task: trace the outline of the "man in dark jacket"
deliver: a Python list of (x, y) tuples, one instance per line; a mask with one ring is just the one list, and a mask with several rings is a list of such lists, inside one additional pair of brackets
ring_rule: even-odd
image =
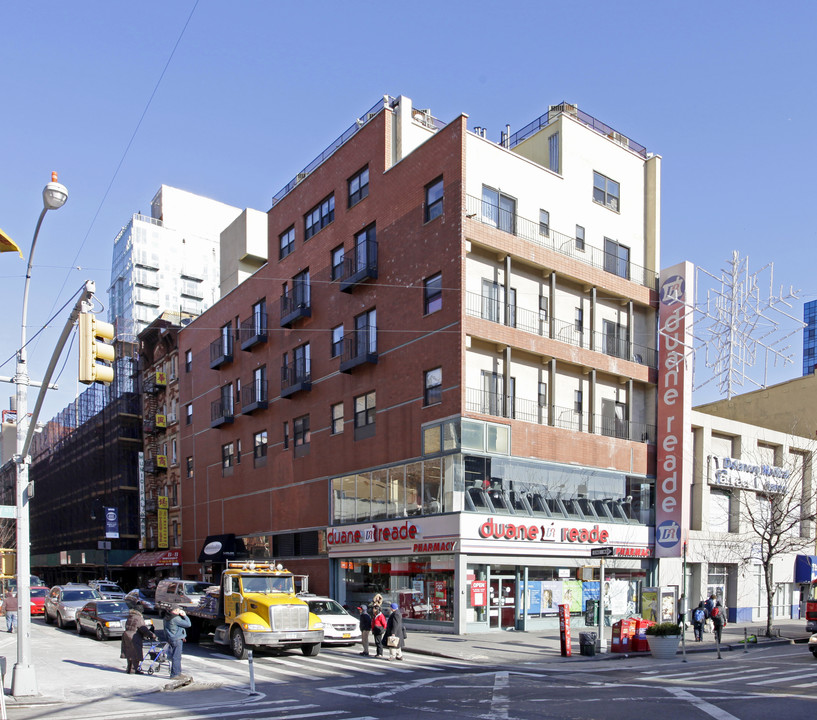
[(191, 622), (182, 608), (178, 605), (174, 605), (165, 620), (164, 627), (164, 631), (166, 639), (169, 645), (168, 653), (171, 664), (170, 679), (178, 677), (181, 673), (181, 660), (183, 643), (186, 637), (186, 628), (191, 627)]
[[(386, 630), (383, 636), (384, 644), (389, 650), (389, 660), (403, 660), (403, 652), (406, 633), (403, 623), (402, 616), (396, 603), (391, 603), (391, 613), (387, 622)], [(388, 640), (392, 637), (398, 640)]]
[(362, 647), (363, 649), (360, 654), (364, 656), (369, 656), (369, 638), (372, 627), (372, 619), (364, 605), (358, 608), (360, 615), (359, 625), (361, 632)]
[(716, 637), (716, 643), (721, 644), (722, 630), (726, 623), (726, 608), (722, 607), (720, 601), (716, 601), (715, 605), (711, 613), (711, 616), (713, 624), (713, 631)]

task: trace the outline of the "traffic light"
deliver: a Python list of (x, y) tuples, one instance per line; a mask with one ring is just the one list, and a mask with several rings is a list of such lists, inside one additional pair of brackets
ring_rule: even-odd
[(114, 376), (114, 370), (112, 366), (104, 363), (113, 363), (116, 355), (113, 346), (105, 343), (114, 339), (114, 325), (97, 320), (94, 314), (85, 312), (79, 314), (79, 381), (86, 384), (98, 383), (112, 383)]

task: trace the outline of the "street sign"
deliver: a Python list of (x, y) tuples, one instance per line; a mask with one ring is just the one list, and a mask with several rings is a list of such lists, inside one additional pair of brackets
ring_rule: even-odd
[(17, 517), (17, 510), (16, 506), (0, 505), (0, 518), (8, 518), (13, 519)]
[(610, 546), (606, 546), (608, 547), (592, 548), (590, 552), (591, 557), (606, 557), (614, 555), (614, 547)]

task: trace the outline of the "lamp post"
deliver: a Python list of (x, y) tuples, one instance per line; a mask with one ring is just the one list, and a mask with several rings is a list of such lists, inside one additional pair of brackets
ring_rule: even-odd
[(31, 660), (30, 575), (30, 540), (29, 507), (30, 496), (28, 475), (30, 460), (25, 443), (28, 422), (27, 413), (27, 393), (30, 382), (27, 369), (26, 330), (29, 288), (35, 247), (42, 222), (47, 211), (60, 208), (68, 199), (68, 190), (57, 179), (56, 171), (43, 191), (43, 209), (37, 222), (30, 250), (23, 293), (20, 348), (17, 354), (15, 381), (16, 387), (17, 427), (15, 460), (16, 464), (17, 560), (18, 619), (17, 662), (13, 668), (12, 695), (17, 696), (37, 695), (37, 687), (34, 667)]

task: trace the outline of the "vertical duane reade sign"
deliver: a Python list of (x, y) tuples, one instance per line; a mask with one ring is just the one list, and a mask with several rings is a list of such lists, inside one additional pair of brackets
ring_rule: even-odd
[(684, 492), (684, 477), (691, 477), (685, 468), (692, 454), (691, 430), (692, 370), (692, 314), (694, 298), (694, 269), (691, 263), (683, 262), (662, 271), (660, 278), (659, 301), (659, 344), (657, 462), (655, 557), (679, 557), (682, 553), (682, 540), (688, 527), (687, 497)]

